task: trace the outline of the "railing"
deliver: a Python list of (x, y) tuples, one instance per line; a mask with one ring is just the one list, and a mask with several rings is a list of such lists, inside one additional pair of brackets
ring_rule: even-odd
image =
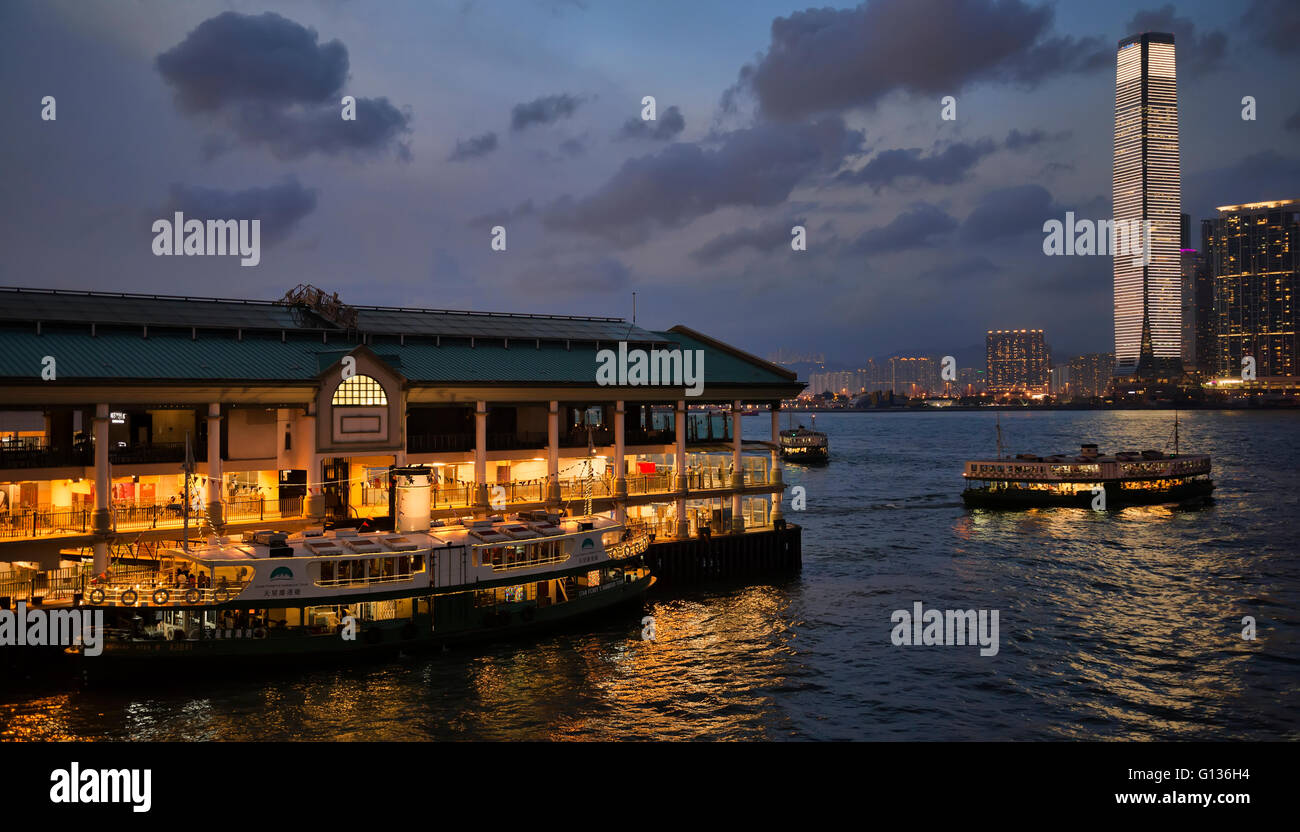
[(670, 472), (632, 475), (627, 478), (628, 495), (639, 495), (659, 493), (672, 493), (675, 489), (675, 475)]
[(646, 551), (650, 542), (650, 534), (647, 528), (640, 525), (635, 528), (628, 525), (629, 533), (628, 538), (605, 547), (607, 556), (612, 560), (619, 560), (638, 556)]
[[(37, 507), (0, 512), (0, 539), (26, 539), (47, 536), (93, 533), (93, 508), (77, 509)], [(178, 503), (123, 503), (110, 508), (110, 527), (113, 532), (124, 532), (179, 528), (184, 525), (183, 506)], [(264, 498), (238, 499), (224, 503), (224, 519), (228, 522), (260, 520), (271, 518), (285, 519), (303, 516), (303, 497), (269, 500)], [(193, 511), (190, 515), (190, 526), (197, 529), (206, 521), (206, 511)]]
[(15, 441), (0, 443), (0, 469), (24, 469), (50, 467), (84, 467), (93, 465), (93, 454), (90, 445), (55, 448), (50, 447), (47, 439), (22, 439)]
[(91, 518), (92, 512), (88, 509), (20, 509), (0, 513), (0, 539), (30, 538), (58, 534), (84, 534), (92, 531)]
[[(146, 446), (109, 448), (109, 462), (114, 465), (131, 464), (146, 464), (183, 462), (185, 458), (185, 443), (158, 443)], [(191, 451), (195, 461), (205, 461), (207, 454), (206, 442), (191, 442)]]
[[(613, 478), (593, 478), (589, 480), (581, 478), (573, 478), (560, 480), (560, 495), (562, 500), (584, 499), (588, 496), (595, 498), (608, 498), (613, 496), (614, 482)], [(586, 492), (589, 483), (590, 493)]]
[(474, 450), (476, 437), (472, 434), (416, 434), (407, 436), (407, 449), (408, 453), (462, 452)]

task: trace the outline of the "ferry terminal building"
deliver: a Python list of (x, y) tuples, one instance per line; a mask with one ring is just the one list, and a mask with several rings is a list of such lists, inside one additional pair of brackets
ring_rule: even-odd
[[(781, 521), (782, 472), (777, 448), (779, 404), (803, 389), (794, 373), (682, 326), (652, 332), (616, 318), (486, 313), (348, 305), (311, 287), (298, 287), (279, 302), (10, 288), (0, 289), (0, 582), (85, 562), (101, 573), (114, 555), (140, 555), (183, 536), (186, 446), (192, 459), (190, 535), (233, 534), (267, 527), (286, 530), (389, 514), (389, 469), (418, 464), (432, 469), (430, 518), (481, 516), (533, 509), (614, 511), (621, 520), (649, 526), (660, 539), (767, 529)], [(598, 385), (598, 351), (626, 349), (704, 351), (703, 394), (689, 398), (683, 388)], [(750, 414), (751, 441), (741, 440), (745, 412)]]

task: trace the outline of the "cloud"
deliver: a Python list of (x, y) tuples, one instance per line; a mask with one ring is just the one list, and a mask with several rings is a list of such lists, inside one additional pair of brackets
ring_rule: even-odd
[(1217, 217), (1216, 206), (1295, 198), (1300, 192), (1300, 158), (1281, 155), (1272, 149), (1250, 154), (1222, 167), (1185, 175), (1183, 185), (1183, 208), (1194, 218)]
[(632, 118), (625, 122), (618, 135), (620, 139), (639, 139), (670, 140), (685, 129), (684, 117), (677, 105), (672, 105), (660, 117), (653, 121), (649, 121), (639, 118)]
[(937, 238), (959, 227), (956, 219), (937, 206), (927, 203), (919, 203), (906, 210), (885, 226), (869, 229), (858, 236), (847, 249), (853, 254), (884, 254), (931, 246)]
[(1300, 130), (1300, 108), (1284, 122), (1284, 127), (1289, 130)]
[(762, 252), (770, 252), (783, 246), (788, 246), (792, 238), (791, 228), (796, 225), (806, 225), (806, 218), (795, 218), (762, 223), (756, 227), (741, 229), (714, 237), (692, 253), (692, 258), (703, 264), (715, 263), (730, 254), (743, 248), (752, 248)]
[(794, 187), (818, 172), (830, 172), (840, 165), (846, 154), (859, 151), (863, 138), (861, 131), (847, 129), (842, 119), (833, 116), (814, 123), (787, 125), (765, 124), (726, 133), (707, 143), (674, 143), (656, 153), (627, 160), (605, 185), (589, 196), (577, 200), (568, 195), (550, 204), (543, 213), (543, 224), (550, 229), (575, 231), (604, 237), (624, 246), (645, 241), (652, 226), (677, 227), (724, 206), (768, 207), (786, 201)]
[(566, 94), (539, 97), (533, 101), (515, 105), (512, 109), (511, 118), (511, 126), (513, 130), (520, 131), (534, 124), (543, 125), (553, 123), (561, 119), (571, 117), (582, 102), (583, 99)]
[(619, 260), (611, 256), (569, 264), (536, 265), (527, 269), (516, 276), (515, 282), (517, 286), (531, 290), (539, 286), (546, 286), (548, 291), (579, 295), (586, 295), (620, 290), (630, 285), (630, 270)]
[(1032, 232), (1041, 233), (1042, 226), (1051, 217), (1064, 218), (1064, 209), (1055, 204), (1050, 193), (1040, 185), (1028, 184), (996, 189), (986, 192), (962, 224), (961, 235), (963, 239), (973, 242), (981, 242), (1020, 235)]
[(1051, 75), (1090, 70), (1109, 65), (1112, 56), (1097, 38), (1046, 37), (1054, 13), (1049, 6), (1031, 6), (1019, 0), (877, 0), (850, 9), (812, 8), (773, 20), (769, 48), (756, 62), (742, 68), (737, 85), (723, 95), (724, 109), (732, 104), (738, 90), (755, 94), (763, 115), (787, 122), (819, 113), (871, 106), (893, 91), (932, 96), (955, 95), (968, 84), (983, 80), (1034, 84)]
[(457, 140), (455, 150), (448, 156), (448, 161), (463, 161), (488, 155), (498, 148), (498, 139), (495, 132), (489, 132), (464, 140)]
[(570, 158), (575, 158), (582, 155), (586, 152), (587, 148), (583, 139), (579, 138), (568, 138), (559, 145), (559, 152)]
[(212, 219), (261, 220), (261, 240), (268, 245), (284, 240), (300, 222), (317, 207), (317, 193), (315, 189), (303, 188), (295, 178), (291, 177), (283, 183), (267, 187), (256, 187), (238, 191), (230, 191), (178, 183), (171, 184), (165, 216), (181, 210), (187, 219), (206, 220)]
[(957, 259), (956, 261), (939, 264), (920, 273), (922, 278), (946, 281), (968, 280), (974, 278), (990, 277), (1002, 272), (1002, 268), (998, 266), (985, 257), (980, 256)]
[[(410, 131), (411, 113), (392, 105), (387, 98), (355, 97), (355, 120), (343, 120), (342, 92), (348, 76), (349, 60), (346, 48), (338, 39), (321, 45), (314, 30), (270, 12), (255, 16), (225, 12), (200, 23), (181, 43), (155, 57), (155, 67), (165, 82), (175, 90), (177, 104), (183, 112), (212, 114), (245, 144), (267, 146), (278, 159), (295, 159), (317, 151), (331, 156), (342, 152), (373, 153), (394, 149), (400, 158), (409, 159), (409, 146), (399, 138)], [(202, 152), (208, 159), (229, 149), (229, 145), (207, 140)]]
[(1126, 32), (1168, 32), (1174, 34), (1179, 72), (1192, 76), (1203, 74), (1217, 68), (1226, 54), (1227, 36), (1223, 33), (1214, 29), (1197, 37), (1195, 24), (1188, 18), (1177, 17), (1174, 4), (1167, 4), (1157, 9), (1142, 11), (1135, 14), (1128, 24)]
[(1259, 43), (1281, 54), (1288, 54), (1300, 51), (1300, 5), (1292, 0), (1253, 0), (1252, 4), (1242, 16), (1241, 24), (1256, 37)]
[(920, 148), (893, 149), (880, 152), (861, 168), (854, 171), (845, 171), (836, 176), (836, 182), (843, 184), (867, 184), (876, 192), (901, 180), (917, 180), (931, 184), (951, 185), (960, 182), (979, 161), (996, 150), (996, 144), (987, 138), (971, 143), (958, 142), (948, 146), (942, 151), (923, 156)]
[(347, 78), (349, 63), (346, 47), (338, 40), (319, 45), (317, 32), (269, 11), (255, 17), (226, 11), (199, 24), (181, 43), (156, 57), (155, 66), (164, 79), (176, 89), (179, 102), (188, 111), (212, 111), (232, 102), (256, 100), (280, 104), (309, 102), (322, 103), (340, 91)]
[(474, 217), (469, 220), (467, 226), (474, 228), (490, 228), (500, 225), (504, 225), (509, 221), (516, 219), (532, 216), (535, 212), (533, 200), (529, 199), (522, 202), (512, 209), (503, 209)]
[(228, 109), (228, 123), (246, 144), (265, 144), (277, 158), (284, 160), (300, 158), (312, 152), (334, 155), (350, 152), (359, 154), (381, 152), (393, 146), (399, 159), (410, 161), (409, 143), (398, 141), (399, 136), (410, 132), (410, 114), (400, 110), (384, 98), (356, 98), (356, 120), (341, 119), (341, 107), (331, 104), (316, 108), (280, 109), (262, 102), (250, 102)]
[(1071, 131), (1063, 131), (1055, 133), (1049, 133), (1040, 129), (1033, 129), (1023, 132), (1018, 129), (1014, 128), (1009, 132), (1004, 144), (1007, 150), (1017, 151), (1045, 143), (1064, 140), (1070, 137)]

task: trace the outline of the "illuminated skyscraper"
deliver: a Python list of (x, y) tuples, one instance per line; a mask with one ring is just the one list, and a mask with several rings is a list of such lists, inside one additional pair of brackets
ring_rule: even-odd
[(1181, 371), (1182, 303), (1180, 248), (1181, 195), (1174, 35), (1162, 33), (1143, 33), (1119, 41), (1117, 61), (1113, 180), (1113, 210), (1115, 222), (1150, 222), (1150, 238), (1140, 242), (1149, 247), (1149, 255), (1116, 254), (1113, 266), (1114, 290), (1116, 374), (1150, 378), (1175, 376)]
[(1297, 293), (1300, 289), (1300, 200), (1282, 200), (1219, 207), (1220, 216), (1211, 222), (1209, 256), (1214, 281), (1214, 371), (1221, 377), (1240, 377), (1243, 356), (1255, 358), (1256, 376), (1258, 380), (1292, 378), (1300, 375), (1300, 342), (1297, 335)]
[(1050, 380), (1050, 359), (1043, 329), (1021, 330), (988, 330), (986, 336), (987, 390), (994, 394), (1044, 394), (1048, 392)]

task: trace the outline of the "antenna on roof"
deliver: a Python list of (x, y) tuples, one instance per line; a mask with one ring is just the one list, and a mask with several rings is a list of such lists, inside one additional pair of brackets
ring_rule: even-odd
[(358, 317), (356, 309), (342, 302), (335, 291), (331, 296), (310, 284), (303, 283), (286, 292), (285, 296), (275, 303), (292, 307), (305, 307), (327, 321), (348, 329), (356, 329)]

